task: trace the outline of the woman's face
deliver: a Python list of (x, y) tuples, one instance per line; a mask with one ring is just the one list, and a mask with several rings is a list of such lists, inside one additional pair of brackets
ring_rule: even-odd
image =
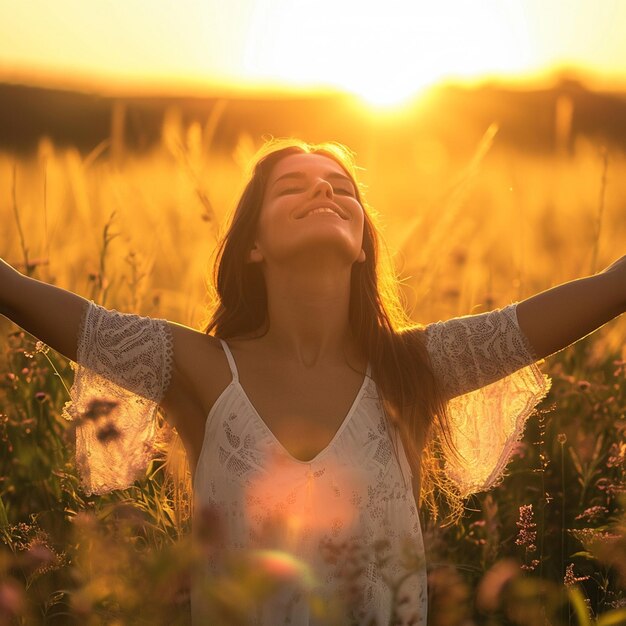
[(331, 158), (323, 155), (302, 153), (286, 156), (275, 164), (268, 180), (259, 219), (255, 244), (250, 254), (250, 262), (283, 263), (298, 259), (313, 258), (319, 261), (325, 256), (350, 265), (365, 258), (362, 248), (364, 221), (363, 209), (356, 197), (356, 190), (351, 179), (340, 165)]

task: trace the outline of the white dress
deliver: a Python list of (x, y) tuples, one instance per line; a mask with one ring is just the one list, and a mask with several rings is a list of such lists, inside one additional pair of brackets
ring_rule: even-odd
[[(395, 606), (395, 624), (426, 626), (427, 607), (426, 569), (421, 529), (411, 485), (411, 469), (400, 438), (388, 425), (369, 366), (358, 394), (333, 439), (315, 458), (305, 463), (290, 456), (263, 421), (240, 385), (236, 365), (226, 342), (222, 342), (233, 376), (207, 416), (204, 439), (193, 482), (195, 515), (210, 509), (221, 522), (220, 550), (207, 557), (205, 579), (199, 576), (192, 591), (192, 619), (194, 626), (205, 625), (203, 595), (207, 582), (222, 574), (234, 558), (251, 558), (270, 577), (289, 572), (288, 580), (249, 612), (249, 624), (312, 626), (332, 623), (388, 625)], [(154, 453), (156, 409), (169, 383), (173, 344), (165, 321), (110, 311), (90, 302), (81, 323), (75, 379), (67, 409), (68, 417), (77, 420), (77, 464), (85, 491), (98, 494), (128, 486), (143, 473)], [(497, 311), (430, 324), (425, 328), (428, 352), (448, 397), (453, 441), (463, 458), (447, 457), (446, 471), (463, 496), (489, 488), (500, 480), (532, 409), (548, 390), (549, 380), (537, 369), (532, 351), (517, 322), (515, 303)]]

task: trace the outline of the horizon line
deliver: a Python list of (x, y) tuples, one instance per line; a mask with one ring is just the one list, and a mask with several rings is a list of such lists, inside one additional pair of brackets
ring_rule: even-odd
[[(61, 70), (44, 70), (33, 68), (0, 68), (0, 84), (10, 84), (28, 87), (54, 89), (79, 93), (96, 94), (106, 97), (172, 97), (251, 96), (360, 96), (356, 93), (336, 85), (326, 84), (291, 84), (287, 81), (239, 79), (168, 76), (141, 78), (76, 72), (69, 75)], [(588, 68), (560, 65), (538, 72), (530, 72), (525, 75), (487, 73), (472, 78), (454, 77), (445, 77), (423, 86), (416, 86), (414, 96), (435, 88), (455, 86), (474, 88), (496, 85), (505, 87), (544, 88), (553, 88), (567, 81), (577, 82), (592, 91), (626, 91), (626, 76), (607, 76)]]

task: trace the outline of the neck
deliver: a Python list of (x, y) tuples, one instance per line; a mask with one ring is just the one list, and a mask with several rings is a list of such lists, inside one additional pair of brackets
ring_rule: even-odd
[(326, 268), (321, 260), (318, 264), (303, 267), (265, 266), (265, 272), (268, 306), (268, 331), (264, 339), (276, 353), (294, 360), (308, 368), (321, 364), (345, 363), (346, 355), (354, 354), (354, 344), (349, 323), (349, 307), (351, 266)]

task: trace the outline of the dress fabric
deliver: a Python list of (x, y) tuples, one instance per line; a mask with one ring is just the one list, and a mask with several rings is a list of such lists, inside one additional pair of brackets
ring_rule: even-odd
[(144, 476), (149, 463), (156, 456), (159, 437), (156, 421), (157, 408), (169, 385), (173, 358), (173, 339), (166, 321), (109, 310), (89, 300), (84, 309), (78, 333), (77, 352), (77, 363), (72, 365), (76, 373), (70, 392), (71, 400), (65, 403), (63, 414), (66, 419), (73, 420), (76, 430), (76, 464), (83, 489), (87, 495), (101, 494), (131, 486), (135, 480)]
[[(204, 574), (209, 578), (221, 575), (228, 563), (224, 556), (257, 555), (260, 570), (272, 578), (291, 554), (305, 567), (250, 612), (250, 624), (327, 625), (322, 611), (336, 611), (339, 623), (387, 625), (395, 606), (397, 624), (426, 625), (427, 605), (426, 574), (421, 528), (411, 486), (411, 469), (398, 433), (389, 426), (369, 367), (352, 406), (329, 445), (308, 463), (292, 458), (256, 412), (240, 383), (235, 362), (226, 343), (222, 343), (233, 377), (207, 416), (203, 446), (194, 475), (194, 516), (208, 509), (218, 514), (222, 522), (221, 550), (208, 555)], [(75, 380), (65, 414), (76, 421), (77, 466), (86, 492), (100, 493), (128, 486), (144, 475), (158, 438), (155, 413), (170, 381), (173, 345), (166, 321), (111, 311), (90, 302), (86, 307), (80, 332)], [(516, 303), (502, 309), (431, 324), (422, 329), (434, 372), (448, 397), (452, 439), (461, 455), (446, 454), (446, 471), (463, 496), (487, 489), (499, 482), (533, 408), (549, 389), (549, 379), (538, 371), (532, 349), (517, 323)], [(203, 616), (203, 579), (198, 580), (192, 593), (193, 626), (207, 623)]]
[[(332, 440), (317, 456), (307, 462), (294, 459), (279, 442), (256, 411), (240, 383), (234, 359), (226, 343), (221, 341), (232, 371), (232, 381), (214, 405), (207, 419), (204, 442), (194, 476), (194, 499), (196, 511), (205, 507), (221, 513), (224, 533), (220, 540), (228, 554), (249, 550), (274, 550), (278, 562), (284, 554), (294, 555), (308, 566), (316, 579), (309, 590), (288, 587), (275, 597), (270, 596), (250, 615), (251, 623), (266, 626), (285, 623), (301, 625), (328, 624), (327, 619), (315, 615), (310, 607), (312, 596), (318, 597), (326, 608), (347, 599), (346, 606), (336, 608), (345, 613), (338, 623), (389, 624), (393, 586), (403, 600), (402, 624), (426, 625), (426, 576), (422, 535), (410, 479), (410, 468), (400, 441), (389, 433), (375, 384), (368, 369), (356, 398)], [(362, 553), (364, 571), (359, 577), (346, 563), (350, 546)], [(401, 566), (401, 555), (406, 541), (420, 562), (414, 565), (414, 572)], [(199, 623), (202, 600), (199, 596), (192, 606), (194, 621)], [(214, 576), (221, 575), (220, 562), (207, 563), (207, 573)], [(390, 557), (384, 568), (375, 558), (376, 541), (387, 542), (379, 548), (379, 559)]]

